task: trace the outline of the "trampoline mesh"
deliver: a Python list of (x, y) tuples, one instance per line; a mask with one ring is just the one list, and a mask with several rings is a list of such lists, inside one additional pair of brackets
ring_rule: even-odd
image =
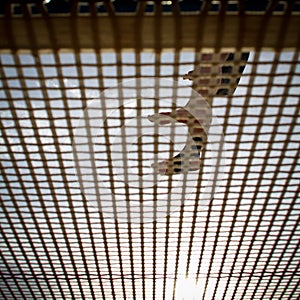
[[(300, 119), (299, 109), (300, 77), (299, 33), (288, 33), (289, 26), (299, 23), (299, 2), (293, 1), (256, 1), (69, 1), (60, 6), (55, 2), (31, 1), (25, 2), (5, 1), (0, 10), (3, 38), (0, 51), (1, 159), (1, 272), (0, 291), (2, 299), (193, 299), (299, 299), (300, 293), (299, 169)], [(82, 188), (74, 169), (74, 141), (79, 119), (92, 101), (102, 99), (99, 120), (105, 120), (110, 101), (102, 92), (124, 80), (136, 83), (138, 78), (144, 78), (143, 88), (152, 87), (154, 78), (168, 81), (166, 94), (156, 95), (148, 101), (142, 99), (130, 108), (130, 120), (149, 111), (153, 113), (169, 111), (189, 100), (191, 87), (200, 92), (211, 106), (224, 134), (226, 161), (218, 189), (210, 191), (205, 202), (201, 198), (207, 185), (215, 183), (208, 180), (205, 165), (210, 155), (206, 147), (202, 149), (200, 169), (191, 173), (198, 175), (195, 186), (187, 195), (182, 191), (178, 209), (150, 222), (130, 222), (125, 218), (113, 218), (94, 205)], [(112, 155), (114, 136), (128, 115), (126, 110), (117, 104), (114, 127), (104, 122), (104, 130), (97, 135), (99, 146), (97, 156), (87, 160), (101, 164), (104, 174), (96, 184), (104, 183), (111, 195), (121, 194), (127, 204), (126, 213), (132, 209), (130, 202), (135, 201), (140, 208), (148, 198), (147, 190), (137, 189), (137, 196), (132, 190), (119, 188)], [(147, 153), (160, 150), (152, 142), (146, 143), (142, 139), (137, 141), (138, 169), (148, 158)], [(168, 156), (178, 150), (170, 141), (184, 136), (181, 130), (173, 130), (170, 140), (159, 143)], [(193, 81), (181, 84), (182, 77), (200, 64), (206, 66), (208, 71), (201, 71)], [(148, 208), (153, 214), (172, 201), (174, 195), (166, 192), (167, 202), (152, 201)], [(238, 19), (240, 25), (227, 41), (221, 24), (235, 24)], [(247, 16), (260, 18), (261, 32), (255, 32)], [(180, 28), (169, 41), (163, 25)], [(226, 62), (227, 69), (221, 75), (219, 68), (225, 65), (221, 58), (234, 52), (234, 59)], [(236, 82), (245, 63), (240, 59), (245, 52), (251, 52), (237, 87)], [(132, 31), (128, 39), (117, 36), (127, 31), (119, 25), (127, 25)], [(218, 88), (235, 90), (227, 95), (215, 95)], [(198, 29), (202, 26), (197, 39), (186, 31)], [(179, 178), (173, 175), (166, 180), (171, 184)], [(160, 195), (154, 185), (152, 192), (156, 199)], [(206, 28), (214, 38), (206, 41)], [(98, 24), (110, 26), (101, 33)], [(84, 38), (82, 30), (87, 30), (90, 40)], [(144, 24), (144, 28), (129, 27), (134, 24)], [(94, 30), (79, 27), (88, 23)], [(40, 23), (47, 27), (38, 29), (33, 26)], [(170, 97), (174, 100), (169, 106), (164, 104)], [(220, 20), (216, 27), (210, 17)], [(142, 34), (149, 29), (152, 35), (148, 37)], [(133, 97), (124, 93), (124, 101)], [(278, 25), (273, 31), (269, 23)], [(169, 126), (160, 126), (157, 133)], [(126, 156), (122, 156), (122, 163), (126, 164)], [(192, 29), (186, 27), (189, 23), (190, 16)], [(102, 193), (96, 200), (101, 203)], [(121, 144), (116, 148), (124, 152)]]

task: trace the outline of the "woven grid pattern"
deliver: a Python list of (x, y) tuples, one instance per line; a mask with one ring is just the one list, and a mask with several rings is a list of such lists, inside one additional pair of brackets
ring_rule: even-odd
[[(242, 76), (237, 87), (242, 54), (250, 49), (234, 49), (235, 59), (226, 63), (229, 76), (214, 71), (224, 65), (220, 61), (228, 51), (217, 44), (215, 49), (202, 49), (196, 40), (193, 51), (160, 49), (158, 40), (156, 51), (126, 50), (79, 49), (55, 50), (40, 51), (34, 48), (19, 52), (7, 49), (0, 55), (1, 155), (1, 274), (0, 291), (2, 299), (182, 299), (182, 289), (197, 290), (196, 299), (298, 299), (300, 295), (299, 244), (300, 238), (299, 217), (300, 203), (299, 196), (300, 102), (300, 61), (299, 48), (288, 50), (281, 49), (279, 40), (277, 49), (262, 51), (263, 40), (254, 45)], [(134, 223), (106, 217), (87, 200), (81, 189), (74, 171), (72, 144), (79, 118), (90, 100), (102, 98), (101, 92), (124, 79), (134, 79), (138, 76), (178, 80), (205, 61), (204, 57), (213, 57), (206, 63), (208, 72), (202, 72), (190, 86), (204, 94), (217, 116), (225, 136), (227, 164), (218, 190), (214, 192), (210, 202), (201, 203), (201, 194), (205, 185), (205, 172), (200, 169), (196, 188), (189, 200), (183, 202), (178, 211), (156, 221), (147, 223)], [(98, 159), (107, 163), (111, 193), (117, 192), (110, 151), (113, 133), (108, 126), (102, 138), (104, 150)], [(185, 91), (181, 91), (173, 80), (168, 87), (180, 107), (190, 98)], [(152, 103), (153, 113), (174, 109), (160, 104), (168, 95)], [(140, 161), (144, 161), (149, 147), (138, 141)], [(217, 90), (229, 88), (235, 91), (227, 96), (216, 95)], [(134, 112), (139, 115), (144, 107), (142, 100)], [(176, 152), (173, 146), (166, 143), (167, 152)], [(209, 151), (203, 150), (202, 161), (209, 157)], [(275, 1), (270, 9), (275, 10), (282, 1)], [(125, 111), (119, 110), (119, 120), (127, 116)], [(223, 78), (222, 85), (217, 84), (217, 78)], [(107, 7), (114, 9), (109, 1), (105, 1)], [(174, 131), (172, 139), (182, 133)], [(105, 108), (98, 113), (105, 115)], [(140, 198), (146, 197), (140, 190)], [(288, 12), (291, 7), (284, 5)]]

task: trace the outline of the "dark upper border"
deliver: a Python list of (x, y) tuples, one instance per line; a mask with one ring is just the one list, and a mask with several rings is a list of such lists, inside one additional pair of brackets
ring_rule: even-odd
[(192, 48), (196, 50), (208, 48), (218, 51), (222, 48), (228, 48), (253, 50), (270, 49), (277, 51), (287, 48), (299, 49), (300, 41), (299, 29), (300, 23), (299, 1), (252, 1), (212, 1), (206, 0), (184, 1), (161, 1), (105, 0), (101, 1), (55, 0), (48, 2), (40, 0), (25, 0), (21, 1), (3, 0), (2, 7), (3, 14), (0, 18), (0, 50), (13, 50), (28, 49), (32, 51), (47, 49), (57, 50), (62, 48), (83, 49), (113, 49), (117, 50), (129, 48), (138, 50), (147, 49), (161, 50), (167, 48)]
[(173, 0), (169, 1), (163, 0), (153, 0), (151, 1), (141, 0), (58, 0), (2, 0), (0, 3), (0, 17), (9, 14), (15, 16), (20, 16), (24, 15), (24, 5), (26, 5), (31, 15), (36, 16), (46, 13), (50, 15), (63, 15), (75, 13), (81, 15), (92, 14), (94, 10), (99, 15), (112, 12), (117, 13), (135, 13), (143, 6), (143, 13), (153, 13), (158, 9), (165, 13), (172, 12), (175, 8), (181, 12), (190, 12), (199, 13), (204, 10), (212, 12), (218, 12), (223, 9), (228, 12), (239, 12), (241, 11), (251, 13), (265, 12), (272, 6), (272, 10), (277, 13), (284, 12), (288, 9), (289, 4), (293, 1), (293, 6), (292, 10), (295, 12), (300, 12), (300, 1), (286, 0), (277, 1), (269, 0), (242, 0), (228, 1), (192, 0)]

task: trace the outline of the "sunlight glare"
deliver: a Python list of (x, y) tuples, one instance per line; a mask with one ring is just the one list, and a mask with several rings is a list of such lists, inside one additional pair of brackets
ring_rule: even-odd
[(199, 282), (197, 283), (195, 279), (189, 278), (178, 279), (176, 286), (175, 300), (200, 300), (202, 295), (202, 294)]

